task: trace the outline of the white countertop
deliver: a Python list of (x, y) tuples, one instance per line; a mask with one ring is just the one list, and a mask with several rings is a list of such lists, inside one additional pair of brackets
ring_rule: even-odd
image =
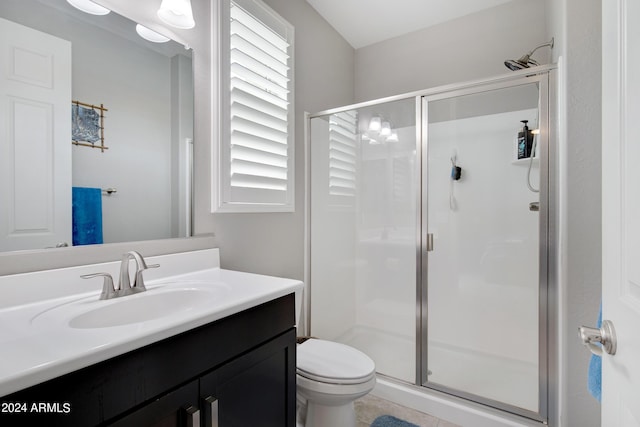
[[(0, 277), (0, 397), (65, 374), (223, 318), (291, 293), (296, 293), (296, 317), (299, 312), (303, 285), (300, 281), (220, 269), (217, 249), (147, 258), (148, 263), (160, 263), (160, 268), (144, 272), (148, 292), (102, 301), (98, 299), (102, 285), (101, 278), (86, 280), (78, 278), (82, 274), (105, 271), (112, 274), (116, 283), (119, 263), (108, 263)], [(70, 326), (69, 320), (92, 310), (132, 299), (158, 295), (164, 292), (180, 292), (179, 289), (197, 290), (208, 298), (194, 303), (186, 309), (148, 320), (107, 327), (78, 328)]]

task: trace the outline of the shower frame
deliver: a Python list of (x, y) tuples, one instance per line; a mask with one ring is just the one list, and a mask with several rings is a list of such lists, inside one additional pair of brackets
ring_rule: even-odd
[[(557, 146), (552, 128), (555, 118), (554, 106), (550, 100), (555, 98), (557, 65), (549, 64), (484, 79), (432, 88), (350, 105), (305, 115), (306, 154), (305, 241), (305, 280), (308, 285), (304, 303), (306, 307), (303, 328), (304, 335), (311, 335), (312, 326), (311, 319), (311, 266), (310, 203), (311, 158), (309, 148), (311, 119), (360, 108), (370, 107), (395, 101), (415, 98), (416, 108), (416, 158), (422, 165), (419, 169), (419, 184), (416, 191), (417, 206), (416, 215), (417, 232), (416, 237), (416, 380), (410, 384), (448, 395), (454, 399), (472, 402), (547, 424), (551, 413), (556, 411), (557, 391), (557, 368), (558, 336), (557, 325), (558, 317), (557, 266), (557, 195), (555, 171), (557, 167)], [(541, 131), (539, 136), (540, 162), (539, 279), (538, 328), (539, 332), (538, 371), (539, 408), (536, 412), (427, 381), (428, 327), (427, 273), (428, 269), (427, 242), (427, 218), (428, 198), (426, 194), (428, 175), (426, 170), (428, 147), (428, 102), (524, 85), (538, 83), (539, 99), (539, 124)], [(405, 382), (390, 377), (391, 382)]]

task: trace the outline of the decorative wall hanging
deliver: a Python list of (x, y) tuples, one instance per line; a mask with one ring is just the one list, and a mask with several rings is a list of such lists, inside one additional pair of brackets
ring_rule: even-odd
[(104, 112), (108, 110), (101, 104), (98, 106), (77, 101), (72, 101), (72, 144), (82, 146), (101, 149), (102, 152), (109, 148), (104, 145)]

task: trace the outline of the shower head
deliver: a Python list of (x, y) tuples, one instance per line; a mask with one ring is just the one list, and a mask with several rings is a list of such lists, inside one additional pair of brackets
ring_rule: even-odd
[(513, 71), (515, 71), (530, 67), (540, 65), (534, 60), (529, 58), (528, 55), (524, 55), (524, 56), (516, 60), (506, 60), (504, 63), (506, 67)]
[(530, 57), (538, 49), (547, 46), (553, 49), (554, 43), (554, 37), (549, 42), (538, 46), (526, 54), (516, 60), (506, 60), (504, 63), (506, 67), (513, 71), (519, 70), (533, 66), (538, 66), (539, 63)]

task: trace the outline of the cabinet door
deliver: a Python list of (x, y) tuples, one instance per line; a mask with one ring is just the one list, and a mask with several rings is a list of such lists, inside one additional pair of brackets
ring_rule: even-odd
[(296, 389), (295, 328), (290, 331), (230, 362), (202, 378), (200, 385), (201, 405), (205, 427), (295, 427)]
[(198, 409), (198, 381), (196, 380), (169, 393), (159, 398), (136, 410), (130, 414), (108, 425), (118, 427), (200, 427), (200, 412)]

